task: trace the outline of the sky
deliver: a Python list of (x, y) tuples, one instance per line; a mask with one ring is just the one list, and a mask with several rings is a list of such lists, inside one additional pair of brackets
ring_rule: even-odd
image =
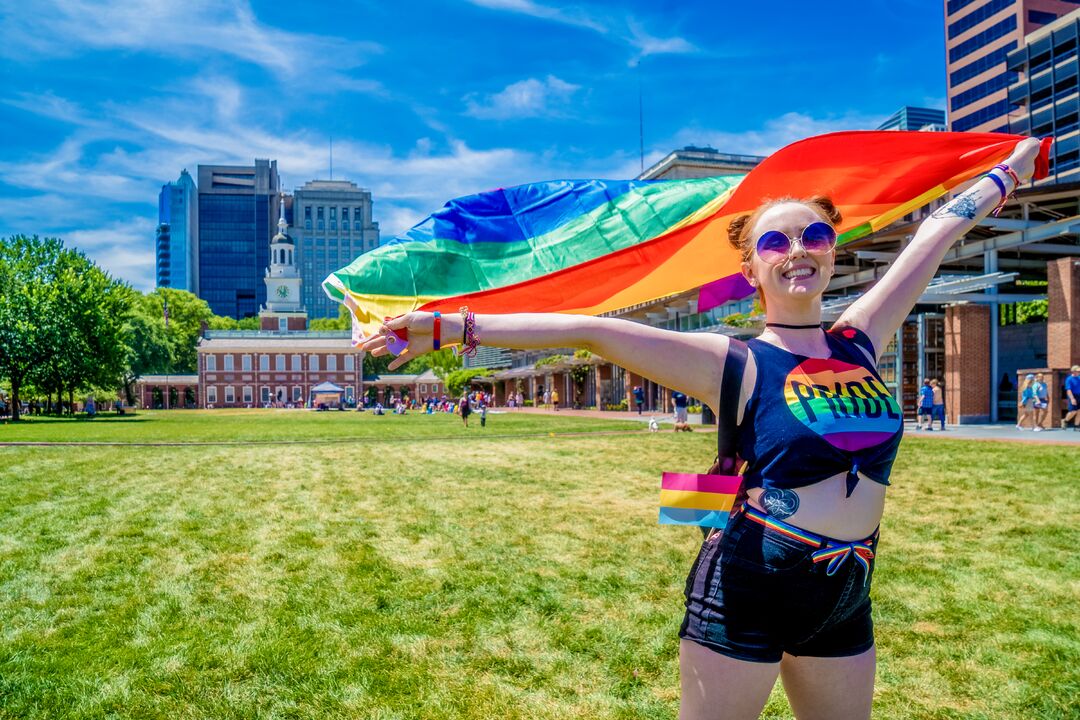
[(200, 164), (252, 164), (255, 157), (276, 159), (287, 192), (310, 180), (329, 178), (333, 145), (333, 179), (348, 179), (371, 191), (383, 241), (410, 227), (453, 197), (528, 182), (564, 178), (631, 178), (645, 168), (677, 147), (706, 144), (724, 152), (766, 155), (797, 139), (837, 130), (872, 129), (903, 105), (945, 108), (943, 7), (939, 0), (837, 0), (830, 3), (636, 0), (573, 4), (533, 0), (352, 1), (289, 3), (237, 0), (127, 0), (120, 2), (0, 0), (0, 237), (21, 233), (61, 237), (114, 275), (145, 291), (153, 287), (157, 199), (161, 186)]

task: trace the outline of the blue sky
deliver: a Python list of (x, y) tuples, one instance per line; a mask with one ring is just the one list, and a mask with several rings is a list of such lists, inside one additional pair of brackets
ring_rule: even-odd
[(333, 138), (334, 179), (348, 179), (372, 190), (384, 239), (412, 225), (451, 197), (507, 185), (564, 177), (631, 178), (639, 172), (638, 88), (643, 92), (645, 165), (686, 144), (707, 144), (727, 152), (765, 154), (803, 137), (841, 129), (871, 128), (904, 104), (944, 108), (943, 3), (930, 0), (863, 0), (856, 2), (623, 2), (556, 4), (540, 0), (476, 0), (276, 3), (242, 0), (129, 0), (122, 2), (0, 0), (0, 134), (0, 236), (19, 233), (61, 236), (117, 276), (144, 290), (153, 285), (153, 241), (159, 186), (198, 164), (251, 163), (254, 157), (276, 158), (287, 190), (329, 174), (329, 147)]

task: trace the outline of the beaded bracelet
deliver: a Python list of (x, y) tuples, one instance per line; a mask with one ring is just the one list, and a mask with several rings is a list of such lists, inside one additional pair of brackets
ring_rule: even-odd
[(441, 350), (441, 314), (438, 310), (433, 312), (434, 317), (433, 334), (433, 350)]

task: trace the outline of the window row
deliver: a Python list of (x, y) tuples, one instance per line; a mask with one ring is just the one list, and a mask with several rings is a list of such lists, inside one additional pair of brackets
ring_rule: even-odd
[[(274, 388), (265, 385), (260, 388), (260, 404), (265, 405), (275, 402), (285, 402), (300, 403), (304, 402), (303, 387), (293, 385), (289, 394), (289, 388), (282, 386)], [(236, 387), (227, 385), (223, 390), (222, 397), (224, 404), (231, 405), (237, 402)], [(253, 386), (241, 386), (241, 404), (250, 405), (254, 403)], [(219, 400), (218, 390), (217, 386), (208, 386), (206, 390), (206, 404), (211, 405), (217, 404)], [(344, 387), (346, 398), (351, 400), (355, 395), (354, 385)]]
[[(325, 357), (326, 363), (326, 371), (333, 372), (338, 370), (338, 355), (332, 354), (321, 356), (313, 353), (309, 358), (308, 366), (309, 371), (320, 371), (320, 357)], [(231, 354), (222, 354), (221, 371), (226, 372), (235, 372), (235, 356)], [(291, 354), (288, 371), (298, 372), (303, 371), (302, 354)], [(205, 371), (210, 372), (218, 372), (218, 355), (212, 354), (206, 354)], [(271, 354), (258, 354), (259, 371), (270, 371)], [(275, 354), (274, 359), (274, 371), (286, 371), (286, 354)], [(249, 354), (240, 355), (241, 361), (241, 371), (248, 372), (252, 371), (253, 356)], [(344, 354), (343, 370), (350, 372), (355, 370), (355, 355)]]
[[(330, 228), (335, 231), (338, 227), (338, 207), (332, 206), (327, 209), (323, 206), (315, 206), (305, 205), (303, 214), (304, 220), (304, 228), (310, 230), (313, 226), (313, 208), (314, 210), (314, 225), (321, 230), (325, 229), (328, 219)], [(354, 229), (358, 231), (362, 229), (363, 223), (363, 207), (340, 207), (340, 213), (341, 225), (342, 229), (347, 231), (350, 226), (350, 210)]]
[(984, 47), (989, 43), (1012, 32), (1017, 29), (1017, 19), (1015, 15), (1010, 15), (1000, 22), (980, 32), (949, 50), (949, 62), (953, 63)]

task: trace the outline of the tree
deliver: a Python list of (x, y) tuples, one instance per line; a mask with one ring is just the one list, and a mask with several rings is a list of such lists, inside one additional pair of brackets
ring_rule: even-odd
[(317, 318), (310, 321), (309, 326), (310, 330), (323, 331), (346, 330), (351, 330), (351, 316), (347, 307), (343, 304), (338, 306), (338, 318)]
[[(197, 344), (204, 322), (209, 326), (214, 316), (207, 303), (190, 292), (171, 288), (159, 288), (143, 296), (138, 310), (148, 319), (160, 319), (169, 341), (172, 358), (171, 372), (197, 372)], [(167, 302), (168, 310), (168, 322), (166, 326), (164, 309)]]
[(473, 378), (480, 377), (486, 377), (492, 375), (492, 370), (485, 368), (465, 368), (450, 372), (443, 378), (448, 394), (453, 397), (462, 394)]
[(20, 393), (31, 372), (46, 359), (49, 347), (53, 342), (49, 335), (59, 330), (50, 315), (58, 289), (47, 281), (46, 269), (54, 263), (62, 247), (60, 240), (17, 235), (0, 242), (0, 374), (8, 379), (11, 387), (12, 420), (19, 420), (21, 406)]

